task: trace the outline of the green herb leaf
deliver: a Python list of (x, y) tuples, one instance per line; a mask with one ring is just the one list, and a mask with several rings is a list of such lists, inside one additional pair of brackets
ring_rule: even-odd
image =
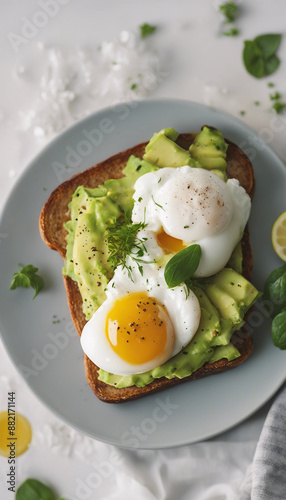
[(201, 256), (201, 249), (200, 245), (195, 244), (187, 247), (182, 250), (172, 257), (165, 267), (164, 277), (167, 284), (170, 289), (186, 281), (193, 276), (199, 264)]
[(261, 52), (257, 46), (254, 41), (245, 41), (244, 44), (243, 58), (244, 64), (246, 68), (249, 73), (257, 78), (260, 78), (264, 76), (264, 64)]
[(273, 306), (272, 308), (273, 310), (271, 313), (272, 318), (276, 316), (282, 309), (286, 307), (286, 264), (273, 270), (268, 277), (265, 283), (264, 288), (263, 297), (265, 301), (271, 301)]
[(286, 309), (285, 307), (278, 315), (277, 314), (273, 320), (271, 329), (272, 339), (274, 345), (282, 350), (286, 350)]
[(16, 496), (16, 500), (54, 500), (56, 499), (55, 495), (51, 489), (39, 481), (35, 479), (29, 478), (17, 489)]
[(237, 4), (235, 2), (231, 1), (225, 3), (220, 5), (219, 8), (220, 12), (225, 16), (225, 23), (233, 22), (237, 16), (239, 12), (239, 8)]
[(19, 265), (19, 270), (13, 274), (12, 279), (10, 286), (10, 290), (13, 290), (19, 287), (29, 288), (31, 286), (35, 291), (33, 299), (36, 297), (39, 292), (44, 286), (44, 282), (42, 277), (37, 274), (38, 269), (32, 265), (28, 265), (23, 268)]
[(154, 201), (154, 204), (164, 211), (165, 211), (165, 210), (162, 205), (158, 204), (155, 200), (153, 196), (154, 195), (151, 196), (153, 203)]
[(237, 36), (239, 34), (239, 30), (236, 28), (234, 27), (229, 30), (224, 32), (223, 31), (223, 35), (228, 36)]
[(276, 53), (281, 41), (282, 35), (278, 34), (265, 34), (257, 37), (251, 41), (246, 40), (244, 43), (243, 60), (246, 69), (253, 77), (260, 78), (271, 74), (276, 71), (280, 63), (280, 61), (276, 54)]
[(146, 248), (144, 243), (146, 239), (141, 239), (137, 237), (138, 231), (143, 229), (148, 225), (143, 222), (133, 224), (130, 218), (125, 217), (125, 222), (118, 221), (107, 228), (107, 240), (109, 256), (108, 260), (115, 269), (118, 265), (122, 265), (123, 269), (126, 269), (131, 280), (132, 280), (132, 268), (126, 264), (127, 257), (129, 256), (136, 262), (141, 275), (143, 270), (139, 263), (148, 263), (142, 259), (142, 258), (146, 252)]
[(268, 59), (275, 54), (281, 42), (282, 36), (281, 34), (266, 34), (258, 36), (254, 40), (255, 42), (259, 48), (262, 54), (264, 59), (266, 60)]
[(272, 301), (276, 304), (281, 306), (286, 306), (286, 273), (283, 274), (283, 275), (278, 278), (275, 282), (271, 284), (270, 289), (270, 293)]
[(277, 100), (281, 98), (281, 94), (280, 93), (276, 91), (274, 94), (270, 94), (270, 96), (269, 94), (270, 100)]
[(277, 114), (283, 113), (282, 112), (286, 106), (286, 104), (279, 101), (276, 101), (273, 105), (272, 107)]
[(143, 23), (145, 24), (140, 25), (141, 37), (144, 38), (150, 35), (151, 34), (157, 30), (156, 26), (152, 26), (147, 23)]

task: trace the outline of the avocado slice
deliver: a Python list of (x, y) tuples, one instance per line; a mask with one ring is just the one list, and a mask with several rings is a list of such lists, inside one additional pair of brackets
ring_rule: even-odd
[(240, 274), (230, 268), (225, 268), (211, 278), (206, 280), (204, 286), (204, 290), (211, 301), (218, 310), (222, 318), (227, 319), (231, 319), (233, 322), (238, 323), (243, 319), (245, 313), (259, 296), (259, 294), (254, 286)]
[(196, 136), (194, 141), (189, 148), (189, 151), (192, 157), (193, 158), (201, 163), (201, 166), (207, 169), (224, 170), (226, 169), (226, 154), (228, 145), (227, 145), (222, 134), (219, 130), (205, 126), (204, 126), (201, 132)]
[(155, 133), (147, 145), (143, 157), (144, 160), (161, 167), (178, 167), (188, 165), (194, 167), (198, 167), (202, 166), (191, 157), (190, 152), (184, 149), (174, 142), (178, 138), (178, 133), (172, 127), (167, 129), (164, 129), (157, 133)]
[(149, 172), (158, 170), (157, 166), (143, 159), (139, 158), (134, 155), (131, 155), (128, 160), (125, 167), (122, 171), (122, 172), (125, 176), (129, 176), (133, 174), (142, 175)]

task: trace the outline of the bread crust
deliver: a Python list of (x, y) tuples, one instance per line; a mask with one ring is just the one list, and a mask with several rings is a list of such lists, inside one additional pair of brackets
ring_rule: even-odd
[[(76, 187), (80, 185), (91, 188), (96, 187), (111, 178), (119, 178), (123, 176), (122, 170), (131, 154), (142, 158), (147, 143), (144, 142), (119, 153), (96, 165), (74, 176), (60, 185), (51, 194), (40, 213), (39, 226), (41, 237), (48, 247), (59, 252), (64, 260), (66, 249), (66, 237), (67, 233), (63, 224), (70, 218), (68, 204)], [(239, 365), (248, 358), (252, 350), (252, 340), (245, 326), (232, 335), (232, 343), (238, 347), (241, 354), (238, 358), (230, 362), (224, 359), (211, 364), (207, 363), (197, 370), (190, 377), (169, 379), (164, 377), (155, 380), (143, 388), (139, 388), (135, 386), (119, 389), (98, 380), (98, 368), (84, 353), (84, 361), (86, 377), (90, 386), (94, 393), (100, 400), (110, 403), (120, 403), (138, 398), (186, 382), (225, 371)], [(227, 177), (237, 179), (253, 200), (255, 185), (253, 168), (251, 162), (242, 150), (232, 142), (225, 139), (228, 144), (227, 157)], [(65, 275), (64, 281), (70, 313), (78, 334), (80, 336), (86, 320), (82, 310), (82, 300), (77, 283)], [(243, 275), (250, 281), (252, 272), (252, 253), (248, 230), (246, 227), (242, 240), (243, 266)], [(179, 134), (177, 143), (187, 149), (193, 141), (196, 134), (192, 133)]]

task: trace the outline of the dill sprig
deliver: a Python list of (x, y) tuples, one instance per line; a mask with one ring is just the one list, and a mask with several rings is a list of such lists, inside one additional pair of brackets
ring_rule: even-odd
[(119, 265), (121, 265), (123, 269), (127, 270), (129, 278), (133, 281), (132, 276), (132, 267), (126, 263), (127, 257), (130, 256), (137, 264), (140, 274), (143, 275), (143, 268), (141, 263), (150, 263), (152, 262), (147, 262), (142, 258), (147, 251), (145, 244), (146, 237), (141, 239), (137, 237), (138, 232), (147, 226), (146, 222), (132, 223), (131, 218), (125, 217), (125, 222), (117, 221), (108, 227), (107, 232), (107, 240), (109, 255), (108, 260), (114, 269)]

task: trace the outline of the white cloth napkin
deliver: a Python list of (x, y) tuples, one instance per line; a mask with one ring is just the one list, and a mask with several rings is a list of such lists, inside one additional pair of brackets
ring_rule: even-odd
[(286, 387), (284, 387), (275, 400), (268, 414), (257, 445), (251, 469), (252, 482), (251, 495), (251, 500), (286, 500)]

